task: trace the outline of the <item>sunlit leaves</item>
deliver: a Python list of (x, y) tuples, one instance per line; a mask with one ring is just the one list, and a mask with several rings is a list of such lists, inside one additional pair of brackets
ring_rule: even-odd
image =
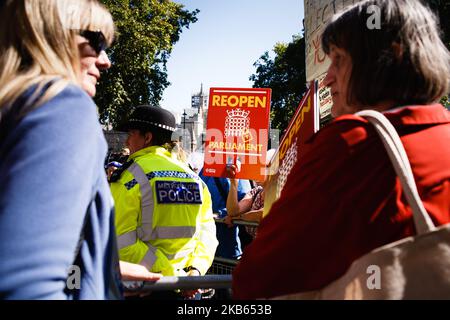
[(129, 112), (131, 107), (141, 104), (151, 104), (158, 105), (164, 90), (168, 85), (166, 64), (174, 45), (178, 40), (184, 27), (188, 28), (190, 24), (197, 21), (198, 10), (190, 11), (184, 9), (183, 5), (167, 0), (101, 0), (108, 8), (112, 14), (117, 28), (117, 38), (113, 47), (107, 52), (113, 64), (109, 70), (104, 72), (97, 91), (96, 102), (99, 107), (101, 122), (117, 126)]

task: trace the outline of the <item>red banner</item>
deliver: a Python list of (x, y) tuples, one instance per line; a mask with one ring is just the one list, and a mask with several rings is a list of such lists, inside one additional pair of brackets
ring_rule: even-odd
[(264, 211), (263, 216), (267, 215), (273, 203), (278, 199), (285, 184), (288, 176), (293, 167), (304, 150), (304, 144), (319, 128), (319, 114), (316, 97), (317, 85), (313, 80), (309, 89), (302, 99), (282, 139), (279, 147), (275, 153), (269, 165), (269, 175), (265, 187)]
[(210, 88), (209, 101), (204, 165), (203, 174), (209, 176), (226, 177), (226, 164), (234, 164), (239, 168), (235, 178), (241, 179), (264, 180), (266, 155), (268, 139), (268, 134), (271, 94), (271, 89), (247, 88)]

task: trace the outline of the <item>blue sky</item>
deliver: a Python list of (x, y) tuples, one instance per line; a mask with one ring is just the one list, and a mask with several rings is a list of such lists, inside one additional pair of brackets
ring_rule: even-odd
[(197, 22), (191, 25), (189, 29), (183, 29), (180, 39), (175, 45), (168, 63), (168, 78), (171, 84), (165, 91), (161, 102), (161, 106), (174, 112), (181, 114), (183, 109), (190, 107), (191, 94), (199, 91), (201, 82), (207, 91), (211, 87), (251, 87), (252, 83), (248, 77), (256, 71), (253, 63), (266, 51), (271, 51), (276, 42), (290, 42), (293, 35), (302, 33), (303, 5), (303, 0), (174, 0), (184, 5), (188, 10), (200, 9)]

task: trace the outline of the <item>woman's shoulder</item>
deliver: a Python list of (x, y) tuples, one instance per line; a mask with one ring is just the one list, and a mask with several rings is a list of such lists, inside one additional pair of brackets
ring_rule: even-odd
[(60, 109), (66, 110), (70, 109), (70, 113), (75, 115), (80, 113), (85, 115), (87, 114), (91, 114), (96, 116), (96, 106), (92, 98), (87, 95), (81, 88), (77, 86), (72, 84), (68, 84), (56, 95), (44, 104), (55, 105), (56, 103)]
[[(60, 144), (75, 153), (91, 152), (91, 150), (99, 150), (98, 157), (104, 157), (99, 153), (106, 153), (107, 146), (98, 119), (97, 108), (93, 101), (82, 89), (77, 86), (69, 84), (41, 105), (35, 107), (22, 118), (17, 125), (10, 133), (9, 146), (16, 141), (24, 140), (29, 144), (42, 145), (42, 141), (46, 141), (50, 145)], [(90, 142), (90, 148), (86, 148), (86, 142)]]
[(362, 117), (352, 114), (347, 114), (338, 117), (334, 119), (320, 130), (319, 133), (328, 134), (340, 132), (345, 132), (357, 128), (363, 128), (367, 127), (368, 121)]
[[(15, 115), (26, 118), (33, 118), (37, 115), (42, 121), (48, 118), (61, 117), (66, 117), (65, 122), (78, 121), (81, 115), (86, 121), (86, 117), (97, 118), (97, 113), (95, 104), (91, 98), (78, 86), (74, 84), (68, 84), (48, 83), (43, 85), (35, 85), (27, 89), (14, 103), (12, 109), (8, 112), (12, 117)], [(63, 86), (62, 88), (58, 86)]]
[(366, 119), (352, 114), (349, 114), (338, 117), (322, 128), (308, 141), (309, 143), (334, 145), (342, 143), (346, 146), (349, 146), (357, 144), (362, 141), (367, 139), (371, 127)]
[(40, 118), (49, 122), (54, 123), (55, 126), (64, 126), (67, 131), (73, 129), (80, 132), (87, 130), (87, 131), (98, 130), (100, 126), (99, 125), (97, 107), (91, 98), (79, 87), (75, 85), (69, 84), (57, 94), (40, 106), (34, 110)]

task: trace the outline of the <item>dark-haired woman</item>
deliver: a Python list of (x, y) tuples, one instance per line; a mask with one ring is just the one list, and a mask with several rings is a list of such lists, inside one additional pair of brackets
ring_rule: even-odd
[[(258, 235), (245, 252), (233, 275), (233, 291), (236, 299), (266, 298), (304, 291), (320, 289), (342, 276), (356, 259), (378, 247), (415, 234), (411, 209), (405, 200), (402, 188), (380, 139), (367, 121), (352, 114), (363, 109), (375, 109), (383, 113), (397, 129), (410, 160), (418, 190), (425, 207), (436, 226), (450, 222), (450, 113), (438, 103), (439, 99), (450, 91), (450, 54), (439, 37), (436, 19), (429, 9), (416, 0), (365, 0), (334, 16), (324, 32), (321, 45), (332, 61), (325, 82), (332, 92), (334, 121), (319, 132), (309, 141), (309, 147), (296, 164), (289, 177), (279, 200), (259, 226)], [(381, 29), (371, 29), (366, 26), (373, 4), (380, 9)]]

